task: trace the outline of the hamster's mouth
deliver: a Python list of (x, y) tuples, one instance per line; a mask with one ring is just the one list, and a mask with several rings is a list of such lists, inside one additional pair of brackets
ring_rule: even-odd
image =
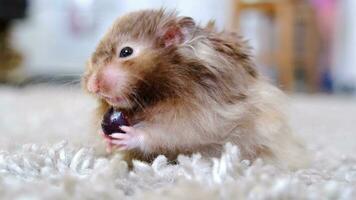
[(106, 102), (112, 106), (119, 108), (122, 107), (120, 108), (125, 108), (129, 107), (129, 104), (125, 98), (121, 97), (116, 97), (106, 96), (102, 96), (102, 97)]
[(104, 98), (108, 103), (115, 104), (119, 104), (124, 102), (124, 99), (119, 97), (104, 97)]

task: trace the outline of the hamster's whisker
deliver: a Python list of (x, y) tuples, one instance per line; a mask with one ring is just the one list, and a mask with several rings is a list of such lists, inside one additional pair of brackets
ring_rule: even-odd
[(67, 81), (61, 84), (61, 86), (67, 86), (76, 84), (81, 82), (80, 78), (79, 80), (75, 80)]
[(203, 39), (207, 39), (207, 37), (203, 35), (202, 36), (198, 36), (194, 37), (190, 40), (187, 41), (183, 43), (183, 46), (190, 43), (194, 42), (196, 40)]
[(132, 104), (126, 96), (123, 96), (124, 101), (128, 104), (129, 104), (130, 108), (132, 105)]
[(131, 94), (132, 98), (139, 107), (143, 110), (144, 110), (144, 105), (143, 107), (142, 102), (141, 104), (137, 98), (137, 94), (134, 92), (132, 93)]
[(64, 74), (60, 74), (56, 76), (63, 77), (71, 76), (76, 77), (80, 77), (83, 75), (79, 73), (66, 73)]
[(144, 83), (149, 86), (151, 84), (142, 78), (136, 75), (132, 74), (130, 74), (130, 76), (138, 80), (143, 82)]
[(193, 52), (196, 57), (197, 55), (196, 50), (192, 45), (186, 44), (182, 46), (184, 46), (192, 49)]

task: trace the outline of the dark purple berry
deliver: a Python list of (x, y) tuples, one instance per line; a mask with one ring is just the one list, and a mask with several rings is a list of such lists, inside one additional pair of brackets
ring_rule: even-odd
[(125, 113), (115, 110), (112, 106), (105, 114), (104, 116), (101, 124), (103, 132), (107, 135), (110, 135), (114, 133), (126, 133), (120, 129), (120, 126), (129, 126), (129, 124), (127, 118), (124, 114)]

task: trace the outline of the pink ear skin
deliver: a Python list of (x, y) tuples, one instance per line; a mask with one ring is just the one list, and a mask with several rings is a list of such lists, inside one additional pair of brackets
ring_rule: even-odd
[(167, 31), (165, 33), (163, 37), (164, 47), (168, 47), (183, 42), (184, 37), (183, 33), (182, 33), (180, 28), (176, 26), (171, 26), (173, 27), (169, 27)]
[(167, 47), (180, 44), (184, 42), (188, 39), (190, 34), (195, 26), (195, 24), (192, 18), (188, 17), (182, 17), (178, 22), (170, 24), (166, 29), (162, 37), (162, 42), (164, 47)]

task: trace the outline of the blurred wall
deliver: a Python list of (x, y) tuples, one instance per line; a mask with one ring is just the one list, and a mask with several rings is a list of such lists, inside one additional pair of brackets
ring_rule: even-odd
[(13, 39), (15, 46), (24, 53), (25, 58), (24, 67), (25, 72), (28, 76), (41, 75), (66, 74), (80, 74), (83, 70), (86, 59), (90, 56), (101, 36), (116, 17), (133, 10), (148, 8), (157, 8), (164, 7), (170, 9), (176, 9), (183, 15), (191, 16), (198, 22), (205, 23), (211, 18), (216, 19), (217, 24), (221, 29), (228, 20), (229, 0), (215, 1), (217, 0), (181, 0), (177, 1), (161, 0), (137, 0), (133, 1), (115, 0), (29, 0), (30, 6), (27, 19), (19, 22), (15, 25)]
[[(230, 20), (232, 5), (232, 0), (179, 0), (175, 1), (165, 0), (138, 0), (132, 1), (122, 0), (29, 0), (28, 18), (17, 22), (13, 28), (13, 44), (24, 54), (25, 60), (23, 67), (26, 76), (47, 75), (80, 75), (84, 68), (85, 62), (93, 51), (100, 38), (116, 17), (130, 11), (146, 8), (157, 8), (164, 7), (170, 9), (176, 9), (183, 15), (192, 16), (196, 21), (204, 24), (211, 19), (215, 19), (219, 29), (225, 27)], [(354, 12), (356, 5), (356, 0), (339, 0), (340, 6), (337, 19), (335, 39), (332, 70), (333, 78), (337, 90), (351, 90), (356, 87), (356, 20)], [(275, 45), (273, 25), (264, 15), (253, 12), (247, 12), (242, 16), (241, 25), (242, 34), (249, 42), (254, 49), (254, 53), (270, 51), (266, 47)], [(277, 76), (273, 66), (265, 66), (269, 63), (261, 59), (257, 66), (273, 79)], [(263, 32), (263, 38), (258, 37)]]
[(339, 9), (336, 26), (337, 26), (336, 30), (335, 49), (335, 57), (334, 62), (333, 73), (335, 81), (335, 85), (337, 90), (351, 90), (356, 91), (356, 16), (355, 12), (356, 6), (356, 0), (344, 0), (340, 2), (341, 9)]

